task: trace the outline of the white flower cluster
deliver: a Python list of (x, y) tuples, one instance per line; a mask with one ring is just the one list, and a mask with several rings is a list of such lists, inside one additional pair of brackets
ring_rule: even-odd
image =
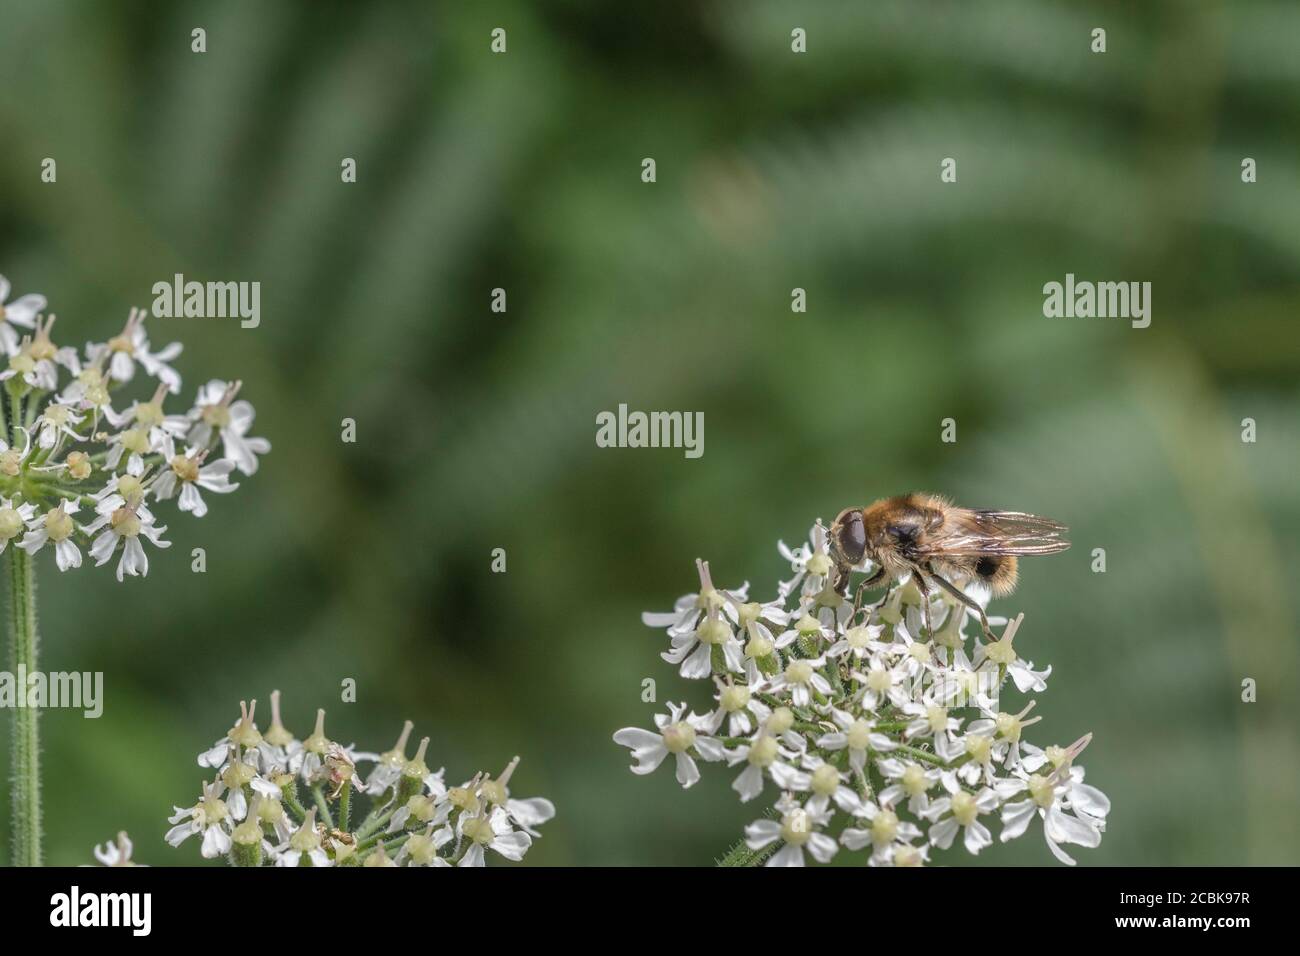
[[(360, 752), (329, 739), (324, 732), (325, 711), (318, 709), (314, 731), (300, 741), (281, 722), (278, 691), (271, 693), (271, 723), (263, 735), (255, 723), (256, 701), (241, 704), (241, 717), (223, 737), (198, 756), (198, 764), (215, 772), (212, 780), (203, 784), (200, 800), (191, 807), (175, 807), (165, 839), (175, 847), (192, 837), (200, 837), (203, 858), (226, 857), (233, 866), (261, 866), (484, 866), (488, 849), (513, 862), (521, 859), (539, 834), (535, 828), (554, 817), (555, 807), (545, 798), (517, 799), (507, 787), (520, 759), (516, 756), (496, 778), (482, 771), (459, 786), (447, 786), (443, 769), (431, 772), (425, 761), (429, 738), (422, 739), (413, 758), (406, 755), (412, 724), (408, 721), (394, 747), (383, 754)], [(354, 805), (364, 797), (371, 806), (363, 820)], [(364, 780), (357, 765), (372, 764)]]
[[(1002, 710), (998, 697), (1008, 676), (1021, 693), (1045, 691), (1050, 669), (1037, 670), (1012, 644), (1022, 620), (989, 619), (1003, 630), (997, 639), (968, 638), (964, 625), (975, 613), (932, 588), (927, 627), (921, 590), (907, 578), (891, 586), (877, 603), (857, 605), (831, 588), (833, 566), (823, 526), (816, 524), (809, 543), (795, 549), (778, 546), (795, 573), (766, 604), (749, 600), (748, 585), (730, 591), (714, 588), (707, 563), (697, 561), (701, 590), (678, 599), (671, 612), (643, 614), (645, 625), (666, 629), (671, 646), (661, 656), (689, 679), (711, 679), (716, 689), (711, 707), (702, 714), (676, 703), (654, 718), (656, 729), (624, 728), (613, 739), (633, 752), (633, 773), (649, 774), (672, 754), (679, 783), (688, 788), (700, 778), (698, 760), (735, 767), (732, 787), (744, 803), (761, 796), (769, 780), (777, 795), (774, 810), (745, 828), (745, 841), (724, 862), (803, 866), (806, 853), (825, 864), (842, 849), (866, 852), (869, 865), (922, 865), (933, 848), (948, 849), (958, 837), (972, 855), (993, 843), (988, 823), (1000, 818), (1002, 842), (1021, 836), (1037, 817), (1050, 851), (1064, 863), (1075, 863), (1061, 845), (1099, 846), (1110, 804), (1104, 793), (1087, 784), (1077, 759), (1092, 737), (1088, 734), (1066, 747), (1036, 747), (1023, 738), (1033, 701), (1013, 713)], [(988, 599), (967, 582), (956, 582), (983, 605)]]
[[(11, 543), (32, 555), (51, 544), (60, 571), (81, 566), (83, 545), (97, 565), (106, 564), (121, 548), (116, 577), (147, 574), (148, 559), (142, 540), (162, 549), (170, 546), (148, 503), (178, 498), (178, 509), (201, 518), (208, 510), (202, 492), (225, 494), (239, 487), (229, 479), (233, 471), (251, 476), (271, 446), (267, 439), (249, 436), (254, 418), (253, 405), (237, 398), (241, 383), (213, 380), (198, 389), (194, 402), (183, 414), (168, 414), (163, 400), (181, 391), (181, 377), (169, 364), (183, 349), (177, 342), (154, 351), (143, 327), (147, 313), (133, 308), (122, 332), (105, 342), (90, 342), (81, 350), (55, 344), (51, 336), (56, 316), (44, 317), (45, 297), (29, 293), (8, 303), (10, 283), (0, 275), (0, 344), (7, 359), (0, 381), (0, 552)], [(136, 378), (137, 368), (157, 383), (151, 395), (127, 401), (121, 394)], [(72, 516), (88, 514), (84, 523)]]

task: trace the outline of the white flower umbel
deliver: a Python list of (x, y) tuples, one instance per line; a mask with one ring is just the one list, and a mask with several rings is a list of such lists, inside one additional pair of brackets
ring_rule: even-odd
[(722, 723), (726, 721), (729, 734), (733, 736), (748, 735), (755, 726), (755, 721), (760, 722), (770, 717), (771, 709), (756, 696), (758, 682), (750, 684), (732, 683), (729, 675), (726, 683), (716, 677), (719, 689), (719, 707), (714, 712), (710, 721), (710, 732), (716, 734)]
[(153, 353), (143, 325), (148, 312), (133, 307), (121, 332), (104, 343), (93, 343), (87, 346), (87, 364), (106, 364), (110, 380), (120, 383), (130, 382), (134, 376), (136, 363), (140, 363), (148, 374), (166, 385), (170, 392), (179, 393), (181, 386), (181, 379), (178, 373), (167, 363), (179, 356), (182, 350), (181, 343), (174, 342)]
[(959, 830), (964, 831), (964, 847), (972, 854), (978, 854), (980, 850), (992, 843), (990, 831), (978, 820), (979, 815), (993, 812), (999, 806), (998, 795), (990, 788), (985, 788), (974, 794), (954, 784), (952, 795), (939, 798), (932, 804), (926, 814), (929, 819), (936, 821), (929, 831), (930, 843), (946, 850), (952, 843)]
[[(507, 785), (521, 759), (516, 755), (498, 777), (484, 779), (480, 785), (480, 792), (488, 806), (502, 808), (508, 821), (534, 838), (540, 835), (535, 828), (552, 819), (555, 814), (554, 804), (545, 798), (538, 797), (521, 799), (512, 797)], [(426, 785), (431, 784), (426, 777)]]
[[(42, 515), (36, 515), (28, 520), (28, 530), (18, 546), (34, 556), (47, 543), (53, 543), (55, 550), (57, 567), (61, 572), (82, 565), (82, 555), (73, 538), (76, 527), (71, 515), (80, 511), (76, 501), (60, 500), (59, 504)], [(0, 511), (0, 520), (3, 520), (3, 511)]]
[(707, 761), (720, 761), (724, 754), (723, 744), (709, 735), (710, 718), (692, 713), (685, 717), (687, 706), (668, 703), (670, 714), (658, 714), (654, 718), (659, 734), (637, 728), (625, 728), (614, 735), (615, 742), (630, 748), (636, 762), (632, 767), (633, 773), (646, 774), (653, 772), (670, 753), (675, 756), (677, 781), (687, 789), (701, 778), (694, 756), (698, 756)]
[(700, 593), (679, 599), (675, 610), (666, 614), (643, 614), (643, 621), (661, 623), (650, 626), (661, 626), (667, 622), (671, 648), (660, 655), (665, 661), (680, 666), (681, 676), (689, 678), (706, 678), (716, 669), (729, 672), (741, 670), (741, 645), (734, 631), (740, 620), (738, 608), (747, 590), (747, 585), (733, 592), (723, 592), (714, 588), (707, 562), (696, 562), (701, 584)]
[(168, 435), (162, 441), (162, 451), (165, 463), (163, 470), (153, 483), (151, 489), (159, 501), (170, 499), (179, 492), (179, 509), (200, 518), (206, 515), (208, 508), (198, 489), (220, 494), (232, 493), (240, 485), (229, 482), (229, 476), (236, 466), (232, 459), (222, 459), (208, 465), (203, 464), (208, 452), (188, 448), (183, 455), (177, 454), (173, 440)]
[(531, 836), (521, 830), (516, 830), (507, 812), (502, 807), (490, 810), (483, 810), (476, 814), (461, 816), (458, 827), (467, 848), (457, 865), (463, 867), (480, 867), (485, 865), (486, 859), (485, 850), (489, 848), (508, 860), (520, 861), (531, 845)]
[(999, 838), (1005, 842), (1024, 833), (1030, 821), (1037, 815), (1044, 822), (1044, 836), (1053, 855), (1070, 866), (1076, 862), (1059, 845), (1069, 843), (1087, 847), (1099, 846), (1110, 806), (1109, 800), (1100, 790), (1083, 783), (1083, 768), (1073, 766), (1073, 761), (1092, 739), (1089, 733), (1067, 748), (1047, 748), (1046, 757), (1054, 769), (1048, 774), (1018, 772), (1016, 777), (999, 782), (999, 793), (1004, 799), (1027, 791), (1028, 799), (1006, 803), (1002, 807), (1003, 830)]
[(887, 803), (882, 806), (867, 801), (858, 815), (868, 825), (864, 827), (846, 827), (841, 833), (840, 839), (842, 844), (852, 852), (870, 847), (872, 851), (868, 863), (875, 866), (888, 865), (919, 865), (918, 850), (911, 844), (922, 837), (921, 829), (910, 822), (901, 819)]
[(783, 605), (788, 598), (799, 589), (805, 597), (820, 592), (827, 584), (833, 567), (826, 530), (819, 520), (812, 528), (809, 535), (809, 542), (792, 549), (785, 545), (783, 541), (778, 541), (778, 552), (789, 562), (795, 575), (790, 579), (779, 583), (778, 594)]
[(775, 844), (780, 847), (767, 860), (766, 865), (778, 867), (801, 867), (805, 865), (804, 850), (819, 862), (826, 863), (833, 858), (839, 848), (835, 840), (819, 830), (832, 819), (829, 812), (818, 813), (802, 805), (787, 793), (775, 804), (780, 819), (767, 819), (756, 821), (745, 828), (745, 841), (750, 850), (763, 850)]
[(220, 380), (212, 380), (200, 389), (190, 417), (194, 423), (187, 437), (189, 443), (199, 448), (211, 447), (215, 435), (219, 435), (226, 458), (233, 460), (238, 470), (247, 475), (253, 475), (258, 467), (257, 456), (268, 454), (272, 447), (266, 438), (248, 437), (255, 415), (254, 407), (245, 400), (233, 401), (242, 387), (242, 382), (227, 383)]
[(210, 859), (223, 855), (231, 849), (230, 833), (233, 823), (226, 802), (220, 798), (225, 789), (219, 777), (212, 783), (202, 785), (203, 794), (198, 803), (188, 808), (174, 807), (174, 813), (168, 820), (175, 825), (165, 835), (165, 840), (174, 847), (178, 846), (191, 836), (198, 835), (202, 837), (202, 857)]
[[(0, 275), (0, 528), (10, 600), (7, 618), (12, 668), (38, 673), (36, 567), (48, 561), (61, 572), (108, 564), (116, 556), (117, 581), (147, 575), (149, 558), (146, 547), (167, 548), (163, 506), (202, 517), (209, 502), (199, 491), (223, 494), (235, 489), (228, 476), (236, 467), (248, 475), (257, 469), (257, 457), (270, 451), (269, 441), (247, 435), (255, 414), (248, 401), (233, 401), (239, 386), (213, 381), (201, 391), (194, 407), (163, 407), (180, 393), (183, 379), (171, 363), (183, 350), (178, 342), (154, 349), (145, 331), (147, 313), (133, 307), (119, 333), (79, 348), (55, 343), (55, 315), (45, 313), (46, 297), (32, 293), (10, 300), (10, 281)], [(19, 707), (11, 714), (13, 767), (11, 788), (12, 863), (28, 866), (41, 864), (40, 745), (36, 711)], [(205, 852), (223, 841), (218, 828), (204, 829)], [(77, 522), (86, 508), (95, 511), (86, 524)], [(157, 520), (145, 503), (152, 498), (160, 513)], [(70, 331), (65, 320), (57, 324), (60, 337)]]
[[(1002, 818), (1002, 841), (1022, 835), (1037, 816), (1052, 855), (1071, 863), (1061, 845), (1097, 846), (1110, 805), (1101, 791), (1085, 783), (1076, 759), (1088, 737), (1068, 748), (1035, 746), (1022, 736), (1039, 718), (1028, 716), (1035, 699), (1011, 705), (1003, 694), (1043, 694), (1052, 668), (1038, 668), (1024, 657), (1023, 617), (989, 619), (1003, 630), (985, 642), (976, 615), (936, 586), (926, 598), (910, 577), (894, 584), (873, 602), (855, 588), (869, 568), (852, 569), (847, 599), (829, 589), (834, 575), (823, 526), (816, 522), (805, 545), (777, 548), (796, 574), (779, 583), (774, 601), (750, 600), (747, 587), (725, 592), (715, 587), (707, 563), (697, 559), (700, 592), (680, 598), (671, 612), (643, 614), (644, 624), (665, 630), (671, 647), (661, 656), (697, 689), (699, 679), (711, 678), (712, 702), (706, 706), (677, 703), (653, 717), (654, 729), (622, 728), (613, 739), (633, 752), (633, 773), (650, 774), (672, 754), (679, 783), (688, 788), (702, 777), (699, 761), (728, 763), (732, 788), (743, 803), (777, 793), (775, 808), (746, 828), (744, 838), (721, 861), (726, 865), (801, 865), (809, 859), (827, 863), (839, 848), (873, 866), (926, 864), (932, 852), (958, 847), (976, 855), (994, 842), (988, 825)], [(988, 590), (957, 580), (983, 607)]]
[(312, 867), (322, 868), (332, 865), (332, 859), (322, 847), (322, 834), (317, 830), (315, 818), (317, 809), (313, 807), (307, 811), (302, 822), (286, 842), (275, 849), (275, 865), (281, 867), (296, 867), (304, 863), (304, 856)]
[[(381, 754), (341, 745), (325, 736), (325, 711), (318, 710), (313, 734), (299, 742), (281, 721), (279, 690), (271, 693), (272, 717), (264, 735), (256, 724), (257, 702), (241, 702), (238, 720), (223, 736), (198, 756), (198, 765), (217, 770), (196, 806), (176, 809), (167, 839), (174, 847), (201, 833), (203, 857), (226, 856), (231, 865), (292, 867), (375, 866), (483, 866), (491, 852), (513, 862), (521, 859), (540, 835), (539, 828), (555, 816), (555, 806), (543, 797), (516, 798), (511, 789), (521, 761), (516, 755), (496, 777), (481, 771), (458, 787), (447, 787), (442, 769), (431, 773), (426, 760), (430, 739), (422, 738), (413, 756), (408, 756), (412, 725), (408, 720), (393, 748)], [(361, 814), (361, 801), (368, 803), (368, 812)]]
[(38, 429), (38, 447), (47, 454), (56, 444), (66, 440), (79, 443), (89, 442), (90, 436), (80, 434), (74, 429), (86, 420), (86, 416), (78, 413), (74, 406), (50, 402), (34, 423)]
[(97, 566), (107, 563), (112, 557), (120, 542), (122, 546), (122, 557), (118, 564), (116, 576), (120, 582), (125, 575), (145, 575), (148, 570), (148, 557), (139, 539), (143, 537), (159, 548), (169, 548), (171, 543), (160, 538), (167, 528), (156, 526), (153, 516), (138, 496), (128, 500), (119, 500), (117, 496), (112, 496), (99, 504), (101, 511), (99, 518), (84, 527), (85, 534), (95, 536), (89, 551)]

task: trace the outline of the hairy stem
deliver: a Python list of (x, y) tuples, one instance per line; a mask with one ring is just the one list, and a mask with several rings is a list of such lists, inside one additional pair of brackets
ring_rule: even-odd
[(750, 849), (745, 840), (741, 839), (722, 857), (715, 862), (718, 867), (751, 867), (761, 865), (780, 845), (780, 841), (775, 841), (758, 850)]
[(907, 754), (913, 758), (939, 767), (949, 767), (950, 765), (937, 755), (899, 742), (895, 747), (895, 752)]
[(19, 684), (17, 690), (19, 696), (12, 716), (12, 780), (11, 808), (13, 835), (12, 863), (17, 866), (39, 866), (41, 862), (41, 806), (40, 801), (38, 708), (26, 706), (27, 683), (22, 675), (30, 675), (38, 669), (37, 650), (36, 596), (30, 555), (12, 545), (9, 550), (10, 644), (11, 670)]
[(306, 811), (300, 802), (296, 780), (292, 780), (282, 787), (283, 804), (290, 812), (298, 823), (302, 823), (306, 816)]
[(386, 824), (397, 808), (395, 801), (391, 801), (386, 806), (374, 808), (357, 830), (355, 836), (360, 842)]
[(410, 838), (411, 834), (407, 833), (381, 839), (374, 837), (365, 844), (365, 852), (359, 854), (358, 859), (363, 860), (370, 857), (374, 853), (377, 846), (382, 845), (387, 855), (391, 856), (393, 852), (399, 849)]
[(341, 788), (339, 803), (339, 817), (338, 828), (346, 833), (350, 828), (351, 781), (345, 781)]

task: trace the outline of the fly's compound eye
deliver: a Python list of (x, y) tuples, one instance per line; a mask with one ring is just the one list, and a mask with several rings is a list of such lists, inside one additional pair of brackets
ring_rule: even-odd
[(856, 511), (846, 516), (840, 525), (837, 542), (841, 553), (847, 561), (853, 564), (859, 563), (864, 555), (866, 544), (866, 536), (861, 513)]

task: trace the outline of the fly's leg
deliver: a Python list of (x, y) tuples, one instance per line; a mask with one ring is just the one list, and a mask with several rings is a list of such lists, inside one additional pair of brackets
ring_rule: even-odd
[(866, 619), (870, 618), (871, 607), (864, 608), (862, 604), (865, 591), (869, 590), (879, 585), (886, 578), (886, 573), (883, 567), (877, 569), (874, 573), (860, 583), (855, 593), (854, 602), (855, 612), (867, 611)]
[(850, 573), (847, 565), (836, 564), (834, 568), (834, 575), (831, 586), (833, 591), (842, 597), (847, 598), (849, 590), (849, 581)]
[(966, 607), (978, 613), (986, 640), (991, 641), (996, 640), (988, 622), (984, 608), (954, 585), (939, 575), (931, 572), (931, 577), (940, 587)]
[(913, 568), (913, 576), (922, 595), (922, 612), (924, 627), (928, 640), (933, 640), (933, 631), (930, 616), (930, 591), (929, 586), (919, 568)]

